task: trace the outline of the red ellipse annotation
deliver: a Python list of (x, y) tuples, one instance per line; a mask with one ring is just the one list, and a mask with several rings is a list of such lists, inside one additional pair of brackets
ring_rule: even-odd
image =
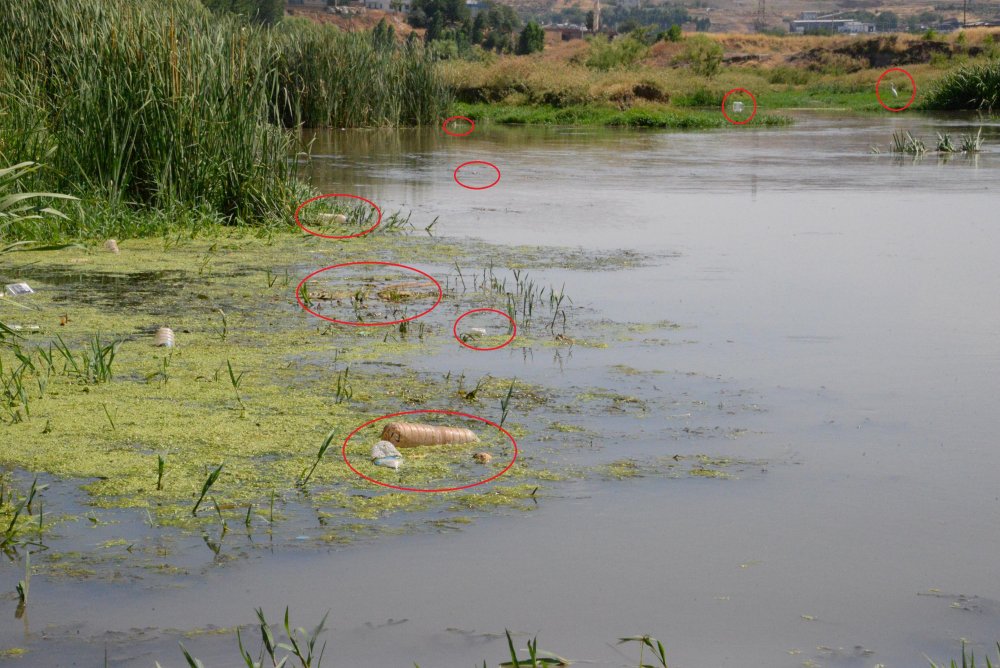
[[(464, 137), (469, 135), (475, 130), (475, 123), (471, 118), (462, 116), (453, 116), (444, 120), (442, 124), (442, 131), (446, 134), (453, 137)], [(469, 129), (463, 133), (452, 133), (447, 127), (449, 123), (458, 120), (462, 120), (467, 121), (470, 125)]]
[[(757, 102), (755, 96), (748, 90), (744, 88), (734, 88), (727, 92), (723, 97), (721, 106), (722, 114), (729, 123), (736, 125), (741, 125), (748, 124), (753, 119), (757, 112)], [(751, 98), (753, 105), (753, 110), (749, 117), (742, 121), (736, 121), (729, 117), (726, 111), (726, 100), (732, 93), (742, 92), (747, 94)]]
[[(368, 199), (352, 194), (323, 194), (306, 200), (295, 209), (294, 218), (296, 224), (306, 232), (314, 236), (329, 239), (344, 239), (355, 238), (367, 235), (377, 228), (381, 222), (382, 218), (382, 210), (378, 206)], [(371, 227), (361, 232), (350, 235), (327, 235), (316, 232), (306, 227), (302, 223), (299, 218), (300, 211), (307, 205), (319, 199), (342, 197), (351, 198), (363, 201), (374, 208), (378, 212), (376, 223)]]
[[(875, 89), (878, 101), (882, 107), (891, 112), (900, 112), (906, 109), (914, 102), (917, 90), (917, 86), (913, 77), (908, 71), (902, 68), (894, 67), (886, 70), (877, 78)], [(892, 71), (898, 71), (904, 73), (910, 81), (912, 90), (911, 95), (909, 99), (904, 106), (897, 108), (890, 107), (884, 103), (880, 95), (879, 86), (883, 78)]]
[[(500, 310), (489, 308), (474, 309), (462, 314), (455, 322), (453, 328), (453, 334), (457, 341), (463, 346), (472, 350), (479, 351), (490, 351), (500, 349), (510, 344), (516, 336), (517, 332), (517, 328), (516, 323), (510, 315)], [(491, 347), (478, 347), (470, 345), (461, 339), (457, 330), (459, 322), (468, 315), (481, 312), (488, 312), (498, 314), (507, 319), (511, 324), (512, 328), (512, 332), (509, 338), (501, 344)]]
[[(453, 177), (456, 183), (465, 188), (472, 190), (484, 190), (493, 187), (500, 181), (501, 173), (498, 167), (490, 162), (475, 160), (463, 163), (456, 167), (453, 174)], [(472, 186), (462, 183), (459, 178), (458, 173), (462, 168), (474, 164), (486, 165), (495, 170), (497, 175), (495, 180), (490, 184), (483, 186)]]
[[(356, 428), (345, 438), (342, 449), (342, 457), (351, 471), (360, 477), (374, 484), (402, 491), (428, 493), (438, 493), (459, 491), (482, 485), (497, 479), (509, 471), (515, 463), (518, 455), (518, 449), (516, 441), (510, 433), (498, 424), (479, 416), (455, 411), (438, 409), (420, 409), (394, 413), (381, 416), (368, 421)], [(417, 488), (394, 485), (370, 478), (353, 467), (347, 455), (347, 448), (350, 441), (357, 433), (366, 427), (375, 423), (386, 419), (415, 414), (438, 414), (451, 415), (476, 420), (496, 428), (508, 438), (513, 446), (513, 454), (511, 459), (504, 469), (488, 478), (467, 485), (445, 488)]]
[[(381, 261), (357, 261), (333, 265), (319, 269), (311, 273), (301, 280), (297, 286), (295, 292), (296, 300), (303, 309), (314, 316), (334, 323), (352, 326), (366, 327), (387, 326), (415, 320), (433, 311), (441, 303), (443, 296), (443, 291), (439, 282), (426, 272), (407, 265)], [(439, 294), (434, 304), (424, 311), (416, 315), (394, 321), (366, 322), (345, 321), (332, 318), (322, 315), (310, 309), (302, 300), (301, 291), (304, 284), (313, 277), (323, 272), (343, 267), (355, 266), (358, 265), (377, 265), (395, 267), (414, 272), (425, 277), (435, 284)]]

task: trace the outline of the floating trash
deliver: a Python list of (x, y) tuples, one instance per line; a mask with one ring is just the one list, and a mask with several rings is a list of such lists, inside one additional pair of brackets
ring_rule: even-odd
[(335, 223), (336, 224), (344, 224), (347, 222), (347, 218), (345, 214), (322, 213), (317, 214), (317, 218), (322, 221)]
[(389, 441), (381, 440), (372, 447), (371, 456), (373, 463), (377, 466), (382, 466), (398, 470), (402, 462), (402, 456), (395, 446)]
[(156, 332), (154, 345), (158, 347), (166, 347), (170, 348), (174, 347), (174, 334), (171, 328), (165, 327), (161, 327)]
[(33, 294), (35, 291), (26, 283), (22, 282), (5, 285), (5, 289), (10, 295), (15, 296), (26, 294)]
[(488, 463), (492, 461), (492, 455), (487, 452), (478, 452), (473, 455), (473, 459), (478, 463), (484, 464)]
[(115, 254), (119, 254), (120, 252), (116, 239), (110, 239), (105, 242), (104, 247), (107, 251)]
[(465, 334), (465, 336), (470, 337), (482, 337), (487, 335), (487, 330), (484, 328), (474, 328), (469, 329)]
[(41, 327), (38, 325), (29, 325), (25, 326), (17, 324), (9, 325), (9, 327), (12, 331), (19, 333), (22, 332), (26, 333), (33, 334), (41, 333)]
[(734, 101), (733, 104), (733, 111), (737, 113), (743, 112), (744, 106), (743, 102), (739, 101)]
[(439, 445), (478, 442), (479, 438), (472, 430), (464, 428), (426, 425), (417, 423), (391, 422), (382, 430), (381, 439), (399, 447), (412, 447), (426, 445)]

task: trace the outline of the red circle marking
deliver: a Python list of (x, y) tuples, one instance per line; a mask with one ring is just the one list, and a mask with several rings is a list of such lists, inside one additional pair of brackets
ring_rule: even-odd
[[(903, 68), (894, 67), (886, 70), (878, 77), (875, 87), (876, 94), (878, 101), (882, 107), (891, 112), (897, 113), (906, 109), (912, 104), (915, 99), (917, 89), (915, 81), (912, 75)], [(898, 71), (903, 73), (907, 76), (911, 83), (912, 91), (910, 98), (904, 106), (899, 108), (894, 108), (890, 107), (883, 102), (879, 90), (879, 86), (883, 78), (889, 73), (894, 71)]]
[[(314, 316), (334, 323), (352, 326), (368, 327), (393, 325), (415, 320), (431, 312), (439, 305), (443, 298), (443, 291), (439, 282), (426, 272), (407, 265), (381, 261), (355, 261), (333, 265), (316, 270), (301, 280), (297, 286), (295, 292), (296, 300), (303, 309)], [(396, 267), (408, 270), (423, 275), (435, 284), (439, 293), (438, 297), (434, 304), (424, 311), (416, 315), (393, 321), (369, 323), (339, 320), (322, 315), (312, 310), (304, 304), (301, 298), (301, 288), (309, 279), (318, 274), (333, 269), (355, 265), (379, 265)]]
[[(463, 163), (456, 167), (453, 174), (453, 177), (456, 183), (465, 188), (472, 190), (482, 190), (490, 188), (494, 186), (500, 181), (501, 175), (499, 168), (495, 165), (489, 162), (475, 160)], [(473, 164), (480, 164), (487, 165), (496, 171), (497, 175), (496, 179), (491, 183), (485, 186), (470, 186), (463, 183), (458, 179), (458, 171), (464, 167)]]
[[(490, 482), (500, 477), (512, 468), (518, 456), (518, 449), (516, 441), (510, 433), (498, 424), (479, 416), (454, 411), (438, 409), (420, 409), (394, 413), (381, 416), (368, 421), (356, 428), (345, 438), (342, 449), (342, 457), (350, 470), (360, 477), (368, 481), (381, 486), (403, 491), (430, 493), (438, 493), (464, 490)], [(348, 458), (346, 450), (349, 442), (359, 431), (372, 424), (389, 418), (424, 413), (452, 415), (480, 421), (496, 428), (510, 439), (513, 446), (513, 455), (511, 460), (503, 470), (488, 478), (468, 485), (446, 488), (436, 488), (432, 489), (404, 487), (390, 484), (376, 480), (365, 475), (353, 467)]]
[[(744, 88), (734, 88), (727, 92), (722, 99), (721, 110), (723, 115), (729, 123), (736, 125), (742, 125), (747, 124), (753, 119), (757, 112), (757, 102), (755, 96), (748, 90)], [(729, 117), (726, 111), (726, 100), (732, 93), (743, 92), (749, 95), (753, 103), (753, 110), (749, 117), (743, 121), (736, 121)]]
[[(370, 200), (353, 194), (323, 194), (306, 200), (295, 209), (294, 218), (296, 224), (307, 233), (319, 237), (329, 239), (346, 239), (364, 236), (376, 229), (381, 222), (382, 216), (382, 210)], [(304, 226), (299, 219), (299, 213), (305, 206), (315, 201), (332, 197), (346, 197), (361, 200), (374, 208), (378, 213), (376, 222), (371, 228), (355, 234), (349, 235), (326, 235), (315, 232)]]
[[(453, 327), (453, 335), (460, 344), (472, 350), (479, 351), (488, 351), (497, 350), (510, 344), (516, 336), (517, 332), (516, 322), (511, 318), (509, 314), (499, 310), (490, 308), (480, 308), (471, 310), (459, 316)], [(459, 321), (469, 315), (478, 312), (489, 312), (499, 314), (505, 318), (510, 322), (513, 329), (512, 333), (508, 339), (499, 345), (485, 348), (472, 346), (461, 340), (457, 332), (457, 328)]]
[[(462, 116), (453, 116), (444, 120), (442, 124), (442, 131), (446, 134), (453, 137), (464, 137), (469, 135), (475, 130), (475, 123), (471, 118)], [(465, 120), (470, 124), (470, 128), (465, 133), (454, 133), (449, 131), (447, 127), (450, 122), (456, 120)]]

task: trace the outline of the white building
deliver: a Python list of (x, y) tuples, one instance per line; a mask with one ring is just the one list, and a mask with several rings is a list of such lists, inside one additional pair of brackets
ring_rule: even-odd
[(411, 3), (410, 0), (365, 0), (365, 7), (368, 9), (372, 9), (386, 11), (394, 11), (398, 10), (404, 12), (410, 12)]

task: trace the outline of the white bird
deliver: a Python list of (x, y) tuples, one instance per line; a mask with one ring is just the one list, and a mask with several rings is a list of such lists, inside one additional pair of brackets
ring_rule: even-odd
[(890, 88), (892, 92), (895, 97), (898, 97), (898, 93), (896, 88), (894, 84), (890, 82)]

